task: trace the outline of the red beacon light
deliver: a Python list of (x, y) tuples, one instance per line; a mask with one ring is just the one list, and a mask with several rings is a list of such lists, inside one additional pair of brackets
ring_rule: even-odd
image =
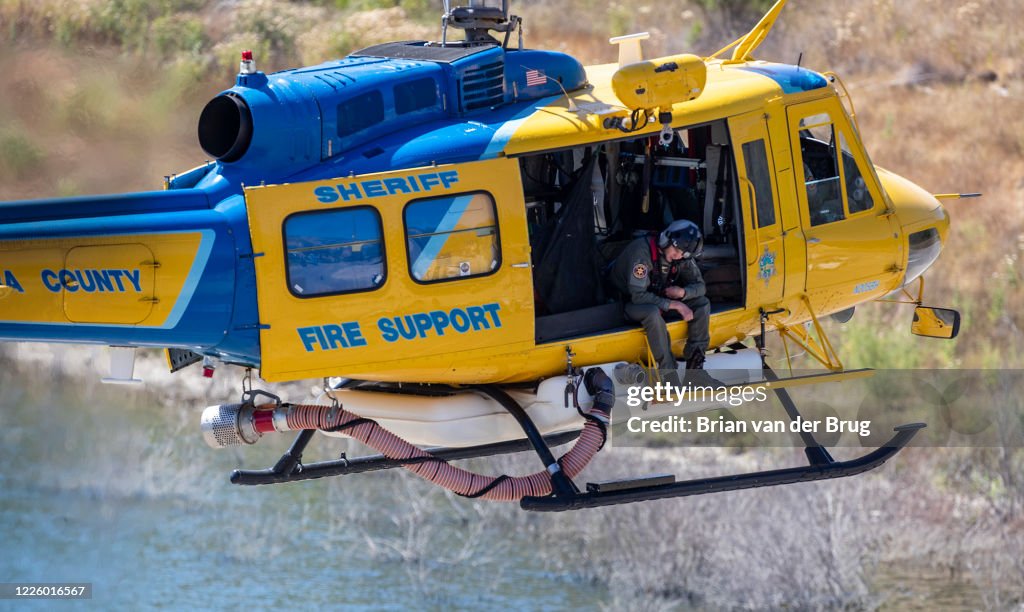
[(202, 373), (204, 378), (213, 378), (216, 367), (216, 363), (213, 358), (207, 356), (203, 358), (202, 365)]
[(252, 51), (250, 50), (244, 50), (241, 54), (240, 71), (239, 69), (240, 74), (247, 75), (255, 74), (256, 69)]

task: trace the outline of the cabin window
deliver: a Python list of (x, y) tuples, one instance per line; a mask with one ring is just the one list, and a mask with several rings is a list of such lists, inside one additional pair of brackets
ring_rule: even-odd
[(362, 207), (302, 213), (289, 216), (284, 222), (284, 232), (289, 290), (297, 297), (310, 297), (373, 290), (384, 284), (386, 273), (381, 218), (373, 207)]
[(384, 120), (384, 111), (383, 98), (380, 90), (371, 90), (338, 105), (337, 110), (337, 128), (338, 136), (343, 138), (354, 134), (379, 123)]
[(394, 86), (394, 93), (396, 113), (400, 115), (437, 106), (438, 99), (437, 86), (433, 78), (423, 78)]
[(763, 138), (742, 144), (742, 151), (746, 169), (746, 174), (753, 187), (756, 204), (757, 222), (757, 227), (761, 228), (775, 225), (775, 212), (771, 181), (765, 144)]
[(497, 227), (495, 202), (490, 194), (480, 192), (412, 201), (405, 207), (404, 216), (410, 274), (415, 281), (425, 283), (436, 282), (487, 275), (496, 271), (500, 264), (500, 247)]

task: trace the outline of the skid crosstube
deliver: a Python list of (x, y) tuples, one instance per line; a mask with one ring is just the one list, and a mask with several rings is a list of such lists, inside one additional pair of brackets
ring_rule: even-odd
[[(386, 458), (383, 454), (354, 458), (345, 458), (302, 465), (301, 460), (302, 452), (316, 430), (303, 430), (289, 449), (273, 468), (261, 470), (235, 470), (230, 477), (231, 483), (241, 485), (256, 485), (275, 484), (390, 469), (432, 460), (432, 458), (423, 458), (403, 460)], [(462, 448), (438, 448), (426, 450), (435, 458), (448, 461), (513, 453), (534, 450), (530, 440), (522, 439), (506, 442)], [(551, 446), (558, 446), (571, 442), (579, 436), (579, 430), (544, 437), (544, 442)]]
[(922, 423), (914, 423), (895, 427), (896, 434), (886, 444), (863, 456), (846, 461), (834, 461), (829, 463), (693, 480), (653, 486), (642, 486), (602, 492), (592, 492), (543, 497), (524, 497), (520, 503), (522, 509), (533, 511), (555, 512), (597, 507), (641, 501), (689, 496), (720, 492), (814, 481), (856, 475), (876, 468), (905, 447), (920, 429), (926, 426)]

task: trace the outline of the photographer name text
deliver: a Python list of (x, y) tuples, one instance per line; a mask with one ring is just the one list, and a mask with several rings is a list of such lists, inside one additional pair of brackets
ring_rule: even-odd
[(721, 415), (716, 418), (705, 416), (669, 416), (661, 418), (648, 420), (637, 417), (630, 417), (625, 425), (630, 433), (802, 433), (849, 433), (864, 437), (870, 436), (870, 421), (862, 420), (844, 420), (837, 417), (829, 417), (818, 420), (804, 419), (800, 417), (792, 421), (776, 420), (730, 420)]

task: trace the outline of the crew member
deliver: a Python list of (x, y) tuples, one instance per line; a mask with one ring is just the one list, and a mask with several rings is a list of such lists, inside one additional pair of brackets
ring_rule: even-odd
[(696, 261), (702, 251), (703, 239), (699, 228), (690, 220), (673, 221), (662, 233), (639, 238), (630, 243), (616, 259), (611, 271), (611, 282), (626, 297), (625, 314), (629, 319), (643, 324), (653, 356), (661, 370), (675, 370), (678, 364), (671, 350), (671, 343), (663, 314), (675, 310), (688, 324), (688, 335), (683, 354), (687, 369), (702, 369), (709, 340), (710, 301), (705, 297), (705, 285)]

